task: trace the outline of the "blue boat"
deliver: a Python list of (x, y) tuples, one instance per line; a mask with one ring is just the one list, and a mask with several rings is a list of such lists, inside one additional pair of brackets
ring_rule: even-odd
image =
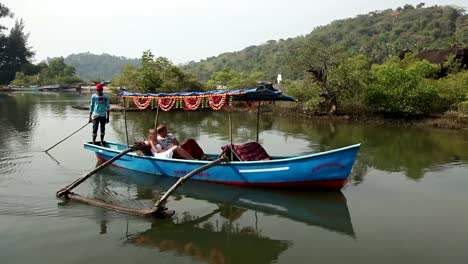
[[(339, 149), (299, 156), (272, 156), (270, 160), (260, 161), (230, 161), (208, 169), (195, 175), (192, 179), (209, 182), (242, 186), (273, 187), (324, 187), (338, 189), (346, 184), (357, 154), (361, 144), (356, 144)], [(136, 153), (129, 153), (114, 161), (113, 165), (128, 169), (146, 173), (176, 177), (181, 177), (201, 166), (209, 163), (211, 161), (199, 160), (167, 159), (148, 156), (140, 156)], [(84, 144), (85, 149), (94, 151), (99, 159), (104, 161), (112, 158), (127, 148), (125, 144), (106, 142), (104, 147), (88, 143)]]
[[(321, 187), (339, 189), (346, 184), (361, 144), (355, 144), (348, 146), (328, 151), (297, 156), (272, 156), (267, 160), (246, 160), (225, 162), (198, 173), (192, 179), (202, 181), (223, 184), (242, 186), (292, 188)], [(283, 94), (269, 85), (260, 85), (259, 87), (246, 89), (199, 92), (187, 92), (150, 94), (134, 93), (126, 91), (119, 93), (121, 97), (133, 99), (136, 105), (140, 108), (148, 107), (150, 102), (165, 111), (175, 108), (187, 110), (195, 110), (201, 107), (211, 108), (216, 111), (228, 106), (237, 101), (246, 102), (258, 102), (259, 107), (261, 101), (296, 101), (296, 99)], [(152, 156), (142, 156), (135, 153), (129, 153), (114, 161), (113, 165), (128, 169), (146, 173), (176, 177), (181, 177), (198, 168), (209, 163), (211, 161), (156, 158)], [(100, 160), (109, 160), (129, 147), (127, 145), (113, 142), (107, 142), (103, 147), (89, 143), (84, 144), (85, 149), (94, 151)], [(219, 154), (207, 154), (213, 159), (217, 158)]]

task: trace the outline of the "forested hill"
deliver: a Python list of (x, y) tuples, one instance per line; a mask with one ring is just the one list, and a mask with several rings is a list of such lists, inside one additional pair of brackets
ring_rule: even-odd
[(81, 79), (86, 80), (94, 80), (111, 79), (119, 75), (121, 70), (124, 65), (128, 65), (141, 66), (141, 59), (132, 59), (120, 56), (116, 56), (105, 54), (98, 55), (87, 52), (87, 53), (72, 54), (65, 58), (65, 63), (71, 65), (75, 67), (76, 73)]
[(389, 55), (395, 55), (407, 48), (415, 52), (430, 48), (446, 48), (452, 45), (468, 46), (468, 16), (462, 8), (448, 6), (436, 6), (424, 8), (422, 3), (417, 6), (407, 5), (398, 8), (372, 12), (352, 18), (335, 21), (325, 26), (317, 27), (307, 35), (288, 39), (270, 40), (260, 46), (251, 46), (237, 52), (228, 52), (196, 62), (191, 62), (183, 66), (183, 70), (192, 73), (202, 80), (210, 79), (212, 73), (219, 71), (224, 68), (230, 68), (234, 70), (247, 72), (258, 71), (265, 73), (267, 79), (274, 80), (278, 73), (284, 73), (285, 60), (290, 51), (307, 43), (313, 43), (326, 46), (337, 45), (343, 47), (347, 55), (364, 54), (373, 59), (374, 62), (381, 62)]

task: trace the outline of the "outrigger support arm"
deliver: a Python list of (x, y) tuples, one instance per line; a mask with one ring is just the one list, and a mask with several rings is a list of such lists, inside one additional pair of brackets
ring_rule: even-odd
[(124, 155), (130, 152), (138, 150), (143, 148), (144, 146), (140, 144), (135, 144), (120, 153), (97, 167), (87, 174), (79, 178), (70, 184), (56, 192), (56, 196), (59, 197), (66, 195), (71, 192), (71, 190), (78, 186), (79, 185), (87, 179), (96, 173), (112, 163)]
[(176, 183), (166, 192), (164, 194), (154, 205), (150, 213), (151, 215), (159, 217), (167, 208), (165, 206), (166, 201), (169, 196), (188, 179), (197, 174), (222, 162), (227, 161), (227, 157), (223, 155), (223, 156), (215, 160), (196, 169), (190, 172), (184, 176), (178, 179)]

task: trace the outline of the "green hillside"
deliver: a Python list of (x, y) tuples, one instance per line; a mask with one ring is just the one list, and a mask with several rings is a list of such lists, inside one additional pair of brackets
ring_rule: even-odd
[(120, 73), (123, 66), (128, 65), (141, 66), (141, 59), (132, 59), (120, 56), (116, 56), (105, 54), (98, 55), (87, 52), (87, 53), (72, 54), (65, 58), (65, 62), (66, 64), (74, 66), (76, 70), (76, 74), (83, 80), (94, 80), (111, 79), (115, 77)]
[(230, 68), (234, 70), (247, 72), (258, 71), (264, 72), (268, 79), (274, 80), (278, 73), (287, 73), (285, 66), (288, 55), (291, 51), (307, 44), (314, 43), (325, 46), (336, 45), (342, 46), (348, 55), (364, 54), (375, 62), (381, 62), (390, 55), (396, 55), (405, 48), (417, 52), (430, 48), (446, 48), (452, 45), (468, 46), (468, 16), (462, 8), (448, 6), (436, 6), (424, 8), (424, 3), (415, 7), (408, 5), (394, 9), (372, 12), (352, 18), (335, 21), (327, 25), (315, 28), (310, 34), (293, 38), (276, 40), (270, 40), (261, 45), (248, 47), (240, 51), (223, 53), (218, 56), (208, 58), (199, 62), (191, 62), (183, 66), (183, 70), (193, 74), (202, 80), (208, 80), (214, 72), (217, 72), (224, 68)]

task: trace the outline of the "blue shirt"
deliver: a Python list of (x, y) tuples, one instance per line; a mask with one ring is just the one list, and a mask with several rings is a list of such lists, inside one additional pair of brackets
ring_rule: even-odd
[(90, 113), (93, 113), (93, 117), (102, 116), (106, 117), (107, 115), (107, 111), (110, 111), (110, 99), (108, 95), (104, 94), (100, 96), (98, 94), (94, 94), (91, 96), (90, 105)]

